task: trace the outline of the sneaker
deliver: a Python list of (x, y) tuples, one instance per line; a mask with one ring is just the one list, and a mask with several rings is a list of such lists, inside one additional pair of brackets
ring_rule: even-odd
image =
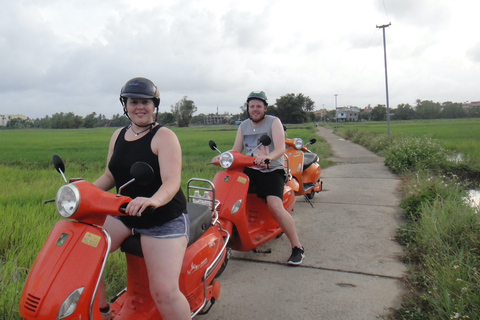
[(305, 251), (303, 247), (301, 248), (295, 247), (292, 249), (292, 253), (290, 257), (287, 262), (290, 265), (300, 265), (303, 261), (304, 256), (305, 258)]
[(102, 320), (112, 320), (113, 318), (111, 308), (109, 307), (108, 311), (104, 312), (100, 311), (100, 313)]

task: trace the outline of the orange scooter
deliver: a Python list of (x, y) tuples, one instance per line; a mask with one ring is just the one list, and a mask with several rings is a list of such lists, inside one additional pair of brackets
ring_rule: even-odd
[[(19, 306), (21, 317), (29, 320), (38, 319), (42, 320), (63, 319), (75, 320), (86, 319), (96, 320), (101, 318), (97, 293), (111, 245), (110, 235), (101, 227), (108, 215), (115, 216), (122, 215), (131, 198), (120, 195), (124, 187), (133, 183), (143, 183), (152, 176), (153, 170), (147, 163), (137, 163), (132, 166), (131, 173), (133, 179), (119, 189), (117, 194), (106, 192), (86, 181), (80, 179), (72, 180), (68, 184), (63, 173), (65, 169), (64, 164), (58, 156), (54, 156), (55, 167), (62, 175), (67, 184), (59, 189), (55, 200), (58, 213), (67, 220), (61, 220), (54, 227), (31, 269), (23, 290)], [(221, 270), (226, 254), (226, 244), (229, 239), (229, 233), (222, 229), (217, 215), (204, 206), (188, 202), (189, 217), (191, 221), (190, 242), (186, 251), (180, 277), (180, 289), (187, 298), (190, 305), (192, 318), (199, 313), (206, 313), (220, 296), (220, 283), (214, 279)], [(127, 265), (127, 287), (114, 298), (111, 306), (115, 320), (146, 320), (161, 319), (160, 315), (150, 293), (147, 273), (138, 236), (130, 236), (122, 245), (121, 250), (126, 253)]]
[[(226, 230), (232, 235), (227, 245), (231, 249), (244, 252), (249, 251), (255, 251), (258, 247), (271, 241), (277, 238), (283, 234), (282, 230), (274, 219), (264, 199), (259, 198), (254, 191), (255, 186), (251, 185), (249, 177), (242, 171), (247, 167), (254, 166), (255, 157), (248, 156), (234, 151), (221, 152), (217, 148), (215, 142), (209, 141), (210, 149), (218, 151), (221, 155), (214, 159), (212, 164), (220, 166), (226, 170), (217, 173), (212, 181), (215, 188), (216, 208), (222, 228)], [(290, 213), (293, 211), (296, 201), (294, 193), (289, 185), (285, 185), (283, 197), (283, 204), (286, 210)], [(269, 145), (271, 142), (271, 138), (265, 135), (260, 140), (261, 142), (257, 148), (261, 145)]]
[(286, 146), (287, 148), (286, 153), (288, 160), (288, 164), (289, 172), (293, 179), (290, 179), (288, 183), (294, 191), (296, 196), (304, 196), (305, 200), (313, 207), (311, 200), (315, 194), (323, 190), (323, 183), (320, 178), (321, 174), (321, 167), (318, 161), (319, 161), (318, 155), (310, 151), (307, 147), (308, 144), (314, 144), (317, 139), (311, 139), (306, 145), (301, 138), (296, 138), (292, 139), (285, 139)]

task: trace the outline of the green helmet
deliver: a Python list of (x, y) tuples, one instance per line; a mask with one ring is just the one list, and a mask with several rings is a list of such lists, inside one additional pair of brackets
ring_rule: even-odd
[(268, 107), (268, 99), (266, 93), (263, 91), (252, 91), (247, 98), (247, 104), (248, 104), (250, 100), (254, 100), (254, 99), (263, 101), (266, 107), (267, 105)]

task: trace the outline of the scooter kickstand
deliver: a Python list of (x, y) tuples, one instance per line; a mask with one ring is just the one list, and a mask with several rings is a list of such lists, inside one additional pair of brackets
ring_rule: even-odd
[(305, 200), (310, 204), (313, 209), (314, 207), (314, 206), (312, 202), (310, 200), (307, 195), (304, 195)]

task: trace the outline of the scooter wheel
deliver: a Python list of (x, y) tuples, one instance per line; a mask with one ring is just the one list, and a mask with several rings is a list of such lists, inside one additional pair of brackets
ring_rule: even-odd
[(309, 199), (313, 199), (315, 195), (315, 192), (313, 191), (306, 195), (308, 198)]

